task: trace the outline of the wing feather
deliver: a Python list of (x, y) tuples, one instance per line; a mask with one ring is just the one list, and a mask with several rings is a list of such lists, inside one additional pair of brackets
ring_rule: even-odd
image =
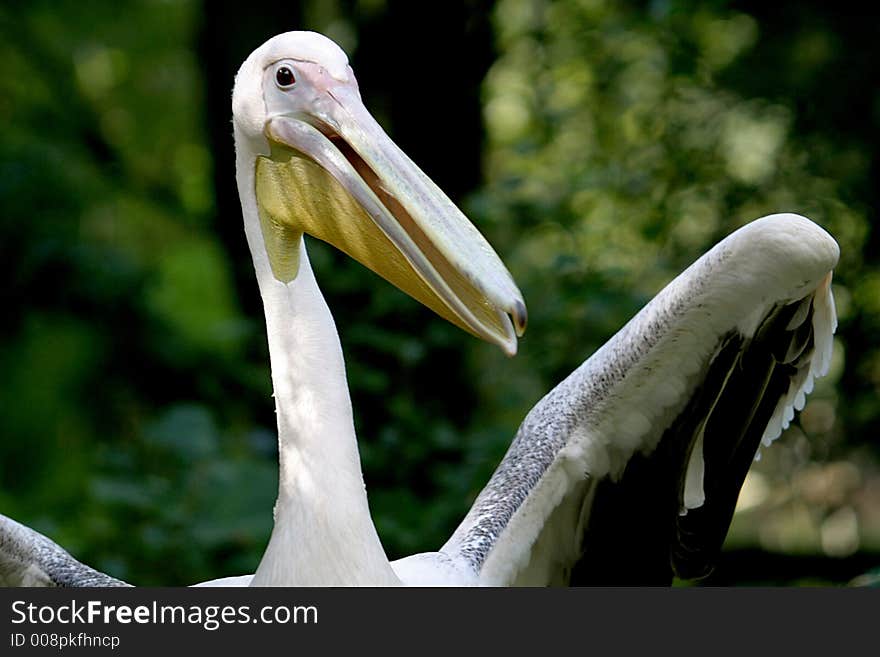
[(0, 515), (0, 586), (53, 587), (105, 587), (128, 586), (126, 583), (82, 564), (49, 538), (3, 515)]
[(628, 574), (609, 566), (622, 547), (629, 550), (629, 569), (641, 583), (668, 581), (674, 568), (690, 574), (702, 575), (720, 548), (746, 470), (762, 440), (767, 444), (783, 431), (812, 388), (814, 379), (827, 373), (836, 321), (830, 282), (840, 252), (834, 239), (807, 218), (784, 213), (759, 219), (731, 234), (674, 280), (599, 350), (538, 403), (526, 417), (500, 465), (442, 551), (489, 585), (561, 583), (574, 573), (593, 573), (593, 581), (628, 580)]

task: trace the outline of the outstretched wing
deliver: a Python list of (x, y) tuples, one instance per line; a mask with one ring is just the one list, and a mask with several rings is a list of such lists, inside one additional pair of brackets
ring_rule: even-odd
[(835, 241), (821, 228), (799, 215), (783, 214), (760, 219), (731, 234), (674, 280), (606, 344), (544, 398), (528, 414), (502, 462), (442, 552), (487, 585), (589, 583), (668, 583), (674, 574), (694, 578), (708, 573), (721, 549), (744, 477), (761, 443), (768, 445), (786, 428), (818, 377), (828, 372), (836, 316), (829, 283), (840, 252)]
[(105, 587), (128, 586), (126, 583), (91, 568), (79, 562), (57, 544), (45, 536), (3, 515), (0, 515), (0, 586), (56, 587)]

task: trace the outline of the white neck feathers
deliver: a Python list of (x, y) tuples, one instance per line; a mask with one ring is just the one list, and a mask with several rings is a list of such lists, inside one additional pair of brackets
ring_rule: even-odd
[(273, 277), (261, 231), (254, 188), (255, 155), (236, 133), (238, 184), (248, 241), (252, 254), (265, 312), (279, 437), (279, 491), (271, 539), (253, 581), (253, 585), (386, 585), (398, 583), (382, 547), (370, 516), (358, 451), (342, 351), (333, 319), (314, 277), (303, 243), (300, 247), (300, 267), (296, 278), (286, 285)]

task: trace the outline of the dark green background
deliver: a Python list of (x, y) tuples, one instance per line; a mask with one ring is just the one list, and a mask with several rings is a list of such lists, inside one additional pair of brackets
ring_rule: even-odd
[(277, 478), (273, 410), (261, 311), (235, 191), (230, 118), (231, 81), (239, 63), (269, 36), (290, 29), (319, 29), (349, 52), (367, 105), (401, 146), (464, 208), (501, 254), (526, 296), (532, 324), (514, 360), (456, 330), (323, 244), (310, 246), (314, 266), (341, 331), (373, 515), (390, 558), (441, 545), (493, 470), (528, 408), (603, 342), (680, 270), (732, 229), (764, 214), (789, 210), (809, 216), (834, 234), (843, 249), (834, 284), (841, 322), (831, 375), (818, 385), (800, 419), (752, 470), (714, 583), (844, 583), (880, 564), (880, 401), (880, 275), (876, 218), (880, 113), (878, 20), (848, 2), (602, 2), (598, 0), (513, 0), (422, 3), (396, 0), (217, 3), (144, 1), (138, 2), (6, 2), (0, 9), (0, 308), (0, 510), (45, 532), (90, 564), (138, 584), (179, 584), (253, 571), (268, 537)]

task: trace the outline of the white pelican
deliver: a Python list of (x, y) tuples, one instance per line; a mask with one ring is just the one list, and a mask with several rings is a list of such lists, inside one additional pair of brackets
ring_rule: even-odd
[[(531, 409), (504, 458), (460, 526), (439, 550), (389, 563), (371, 519), (361, 469), (341, 348), (334, 322), (313, 275), (302, 234), (306, 233), (335, 245), (446, 318), (513, 355), (527, 314), (519, 291), (494, 251), (451, 201), (396, 147), (364, 107), (344, 51), (323, 35), (295, 31), (272, 38), (248, 57), (236, 77), (233, 106), (238, 185), (247, 236), (264, 305), (278, 422), (280, 473), (274, 529), (255, 575), (211, 581), (213, 585), (540, 585), (590, 581), (656, 583), (707, 574), (720, 550), (742, 482), (760, 444), (769, 445), (789, 423), (816, 379), (828, 370), (836, 318), (830, 285), (839, 247), (827, 233), (804, 217), (786, 213), (759, 219), (730, 235), (675, 279), (607, 343)], [(80, 564), (47, 538), (0, 516), (0, 580), (14, 584), (119, 584)]]

